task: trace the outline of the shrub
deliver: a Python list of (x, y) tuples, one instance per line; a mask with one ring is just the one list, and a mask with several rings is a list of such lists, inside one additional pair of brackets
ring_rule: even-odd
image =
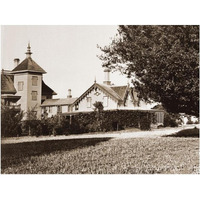
[(165, 113), (164, 120), (164, 127), (177, 127), (178, 125), (177, 121), (176, 123), (177, 116), (171, 115), (173, 114)]
[[(139, 111), (121, 110), (107, 111), (99, 110), (94, 112), (86, 113), (78, 113), (78, 114), (71, 117), (71, 124), (69, 125), (68, 132), (71, 133), (83, 133), (90, 132), (105, 131), (103, 132), (118, 130), (122, 130), (126, 127), (131, 127), (140, 128), (143, 130), (149, 130), (153, 119), (154, 119), (153, 114), (151, 113)], [(66, 122), (64, 123), (69, 123), (70, 117), (68, 116), (66, 118)]]
[(186, 124), (194, 124), (194, 123), (191, 119), (191, 117), (188, 117), (188, 120)]
[(17, 110), (13, 107), (11, 108), (7, 106), (2, 105), (1, 108), (1, 133), (2, 137), (11, 137), (20, 136), (22, 133), (22, 126), (21, 122), (23, 117), (23, 111), (19, 110)]

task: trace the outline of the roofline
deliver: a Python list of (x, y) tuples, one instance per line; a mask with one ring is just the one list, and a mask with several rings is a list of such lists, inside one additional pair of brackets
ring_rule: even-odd
[(48, 73), (46, 71), (42, 72), (41, 71), (29, 70), (20, 70), (16, 71), (11, 71), (10, 74), (24, 73), (29, 72), (34, 73), (36, 73), (39, 74), (37, 73), (42, 74)]
[(15, 92), (13, 91), (5, 90), (1, 90), (1, 94), (16, 94), (16, 90)]
[[(104, 89), (101, 85), (97, 83), (98, 87), (99, 85), (101, 89), (105, 91), (107, 92), (105, 93), (109, 93), (112, 97), (116, 99), (116, 97), (111, 94)], [(113, 90), (119, 98), (119, 99), (116, 100), (118, 101), (123, 101), (123, 99), (121, 99), (121, 97)], [(110, 89), (112, 89), (111, 86)]]
[(61, 106), (68, 105), (72, 105), (73, 103), (70, 104), (68, 103), (64, 104), (54, 104), (42, 105), (39, 107), (52, 106), (59, 106), (57, 105)]
[(118, 99), (107, 91), (97, 83), (94, 83), (91, 87), (84, 92), (72, 105), (73, 105), (82, 100), (82, 99), (87, 93), (87, 92), (91, 90), (95, 85), (105, 92), (106, 94), (110, 94), (108, 95), (113, 97), (111, 98), (113, 98), (117, 101), (118, 101), (119, 104), (119, 101), (123, 101), (116, 92), (116, 95), (120, 98)]
[[(104, 112), (121, 111), (133, 111), (148, 112), (164, 112), (164, 110), (152, 109), (110, 109), (108, 110), (103, 110)], [(73, 111), (75, 112), (70, 112), (60, 113), (65, 116), (70, 115), (76, 115), (82, 113), (87, 113), (96, 112), (94, 111)]]
[[(53, 91), (51, 94), (52, 95), (57, 95), (57, 93)], [(49, 95), (51, 93), (42, 93), (42, 95)]]

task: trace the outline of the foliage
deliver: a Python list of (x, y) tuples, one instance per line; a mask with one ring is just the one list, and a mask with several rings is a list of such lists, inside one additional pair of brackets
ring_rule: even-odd
[(4, 106), (6, 105), (1, 105), (1, 136), (4, 137), (9, 137), (20, 136), (22, 132), (21, 123), (21, 121), (23, 117), (23, 111), (19, 110), (18, 110), (14, 107)]
[[(103, 111), (99, 112), (79, 113), (78, 114), (73, 116), (71, 119), (71, 124), (68, 126), (70, 127), (69, 132), (73, 131), (73, 133), (80, 133), (93, 132), (104, 131), (104, 132), (117, 130), (121, 130), (127, 127), (132, 127), (139, 128), (142, 130), (149, 130), (154, 117), (153, 118), (154, 114), (146, 112), (129, 110), (118, 110), (108, 111), (110, 110)], [(70, 121), (69, 115), (66, 119), (66, 121)]]
[(172, 114), (168, 113), (165, 113), (164, 118), (164, 127), (178, 127), (177, 119), (178, 119), (177, 115)]
[(35, 112), (35, 108), (31, 108), (33, 109), (28, 109), (28, 111), (26, 113), (26, 119), (23, 123), (26, 133), (28, 133), (28, 135), (35, 136), (43, 135), (42, 134), (42, 127), (41, 122), (37, 117), (37, 113)]
[(95, 107), (94, 111), (98, 111), (99, 112), (103, 111), (104, 107), (103, 108), (103, 103), (98, 101), (97, 101), (92, 105)]
[(124, 74), (132, 78), (132, 82), (136, 89), (141, 99), (148, 101), (151, 99), (157, 102), (161, 102), (165, 109), (169, 112), (179, 113), (180, 112), (198, 116), (199, 110), (199, 26), (189, 25), (191, 26), (119, 26), (118, 33), (109, 46), (101, 47), (103, 54), (98, 57), (103, 61), (103, 67), (108, 67), (114, 70), (119, 70)]

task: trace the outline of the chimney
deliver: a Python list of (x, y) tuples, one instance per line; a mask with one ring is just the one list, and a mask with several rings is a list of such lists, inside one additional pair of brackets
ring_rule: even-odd
[(111, 70), (107, 67), (105, 67), (104, 72), (104, 79), (103, 84), (110, 85), (111, 85), (110, 76), (110, 72)]
[(67, 98), (72, 98), (71, 91), (71, 89), (68, 89), (68, 93)]
[(14, 61), (14, 67), (17, 67), (19, 65), (20, 59), (19, 58), (15, 58)]

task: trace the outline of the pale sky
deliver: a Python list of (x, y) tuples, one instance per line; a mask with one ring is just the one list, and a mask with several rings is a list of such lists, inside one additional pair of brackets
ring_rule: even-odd
[[(47, 85), (51, 87), (58, 95), (53, 98), (66, 98), (68, 89), (71, 88), (73, 97), (78, 97), (94, 83), (95, 75), (97, 82), (102, 83), (104, 75), (101, 65), (102, 64), (97, 55), (101, 54), (101, 50), (97, 48), (97, 44), (101, 46), (107, 45), (111, 42), (111, 38), (114, 37), (117, 32), (117, 26), (42, 26), (44, 25), (36, 26), (13, 26), (2, 26), (1, 29), (2, 30), (1, 35), (2, 39), (1, 60), (2, 58), (1, 68), (11, 70), (14, 68), (13, 58), (19, 58), (20, 62), (24, 60), (28, 42), (30, 41), (33, 60), (39, 64), (47, 73), (43, 75), (43, 79)], [(127, 81), (126, 77), (117, 72), (111, 74), (111, 82), (117, 85), (126, 85)]]

